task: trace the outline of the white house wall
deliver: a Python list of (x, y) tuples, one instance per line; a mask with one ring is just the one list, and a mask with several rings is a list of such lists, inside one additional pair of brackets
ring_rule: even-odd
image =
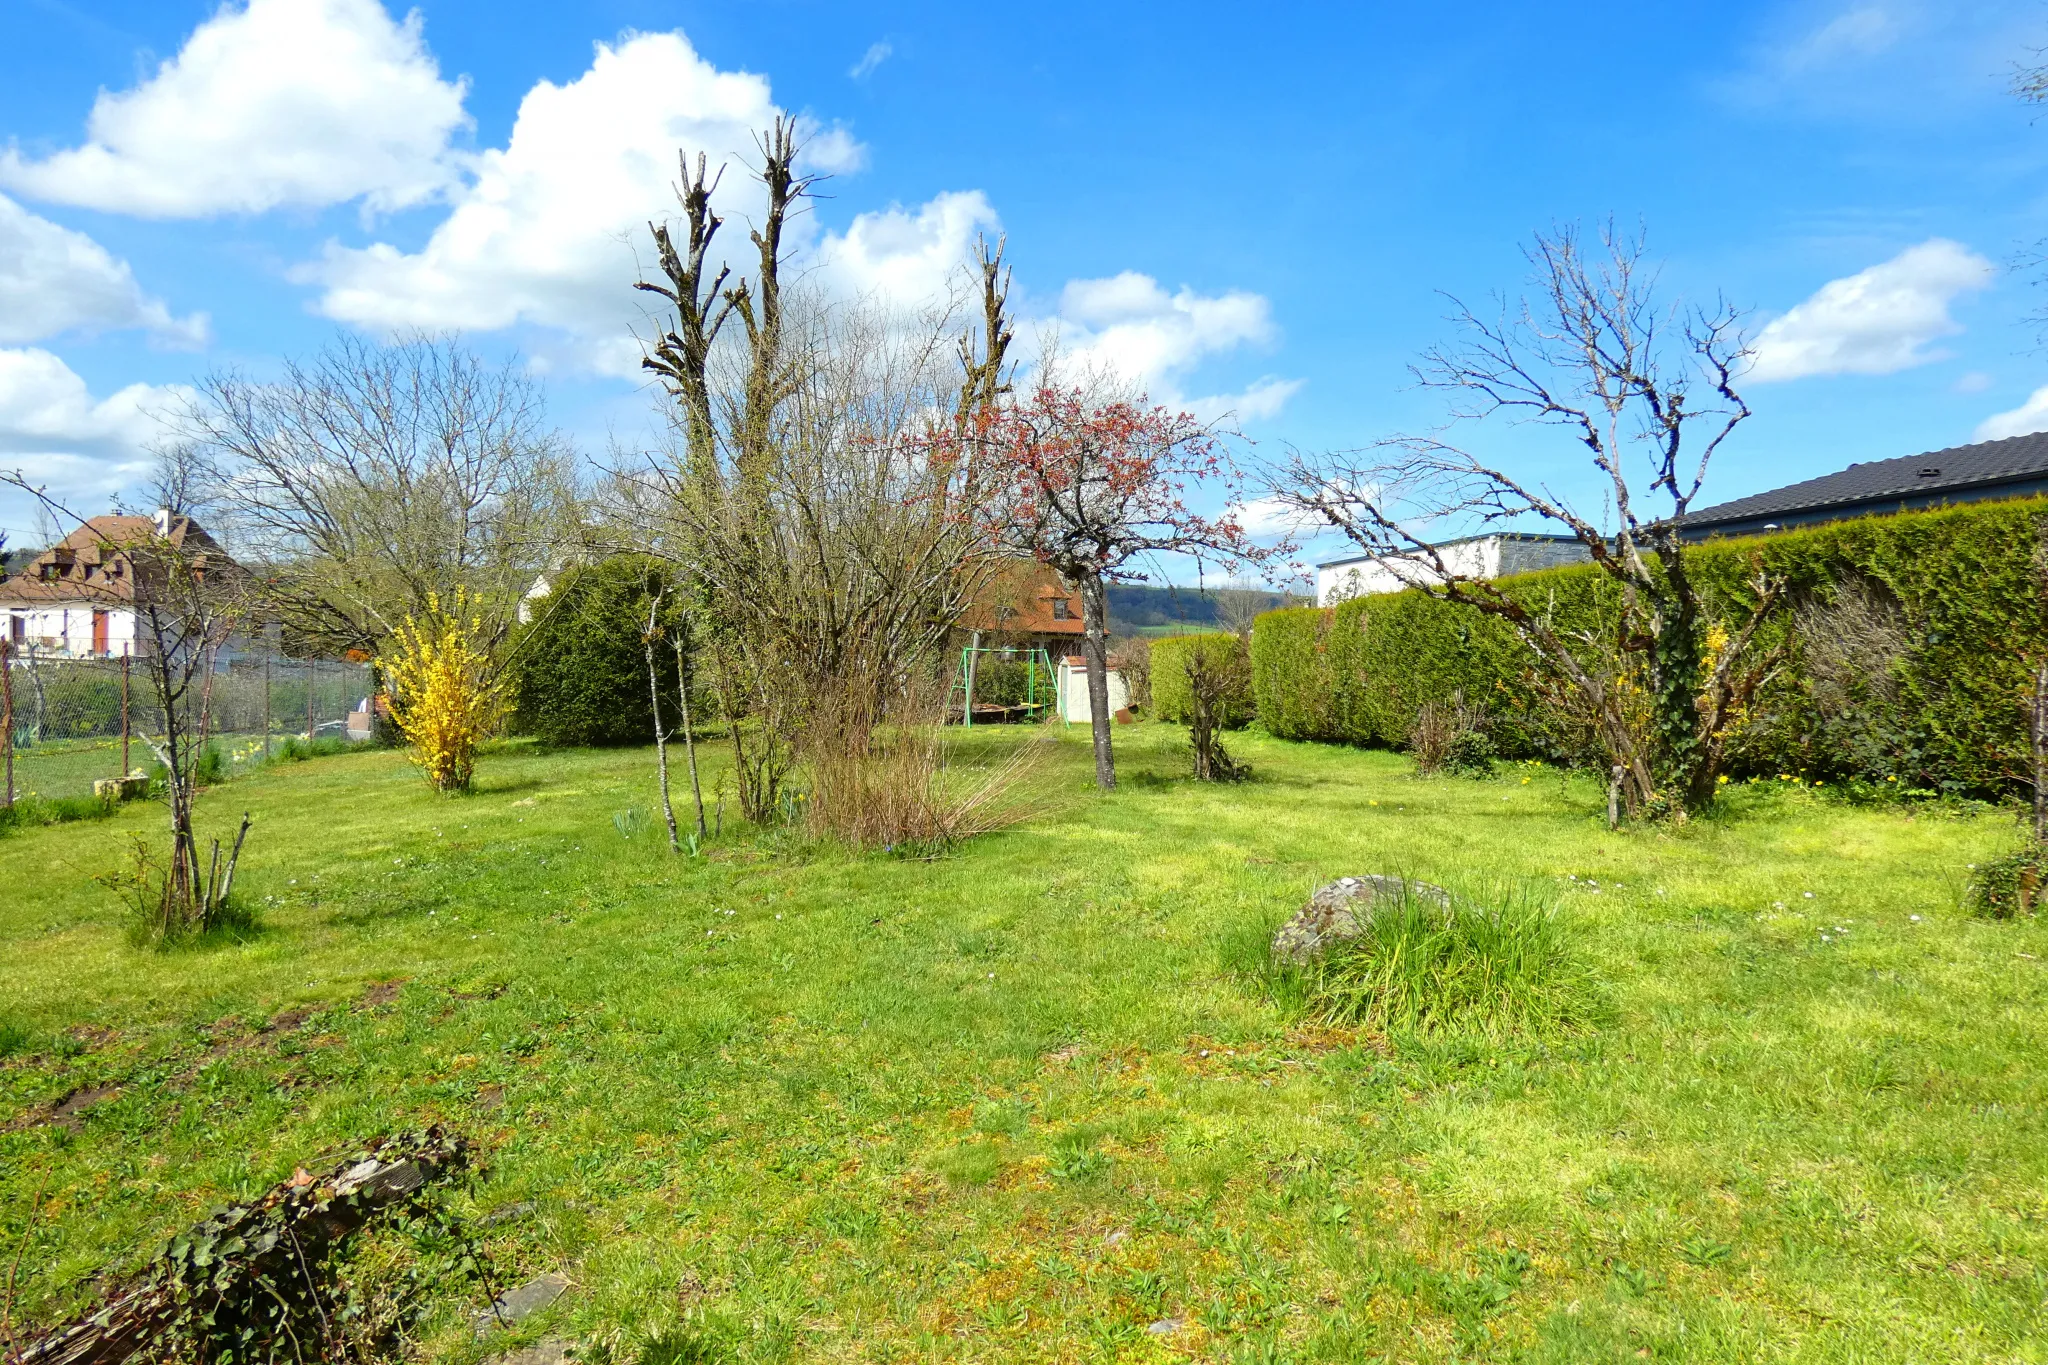
[(88, 657), (95, 653), (93, 619), (96, 609), (106, 614), (106, 654), (116, 656), (135, 653), (135, 615), (126, 609), (102, 609), (74, 607), (0, 607), (5, 619), (0, 631), (16, 643), (51, 652)]
[[(1317, 572), (1317, 598), (1319, 606), (1332, 606), (1355, 597), (1385, 594), (1441, 581), (1439, 575), (1426, 559), (1413, 553), (1320, 566)], [(1499, 575), (1501, 550), (1498, 537), (1445, 546), (1440, 553), (1448, 569), (1461, 576), (1487, 578)]]
[[(1071, 723), (1087, 724), (1092, 722), (1085, 665), (1062, 661), (1059, 665), (1055, 685), (1062, 719)], [(1112, 714), (1129, 706), (1129, 691), (1122, 672), (1110, 669), (1107, 673), (1109, 710)]]

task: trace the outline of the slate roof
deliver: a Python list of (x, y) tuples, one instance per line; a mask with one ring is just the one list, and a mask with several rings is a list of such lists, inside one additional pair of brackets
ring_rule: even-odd
[(2037, 433), (1887, 460), (1853, 464), (1842, 471), (1692, 512), (1683, 520), (1687, 532), (1705, 533), (1753, 522), (1803, 523), (1895, 509), (2026, 494), (2048, 484), (2048, 433)]

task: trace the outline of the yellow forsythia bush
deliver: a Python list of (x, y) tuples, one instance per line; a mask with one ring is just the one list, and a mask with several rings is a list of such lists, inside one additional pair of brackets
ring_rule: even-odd
[(379, 659), (394, 721), (412, 749), (414, 759), (435, 789), (449, 793), (469, 789), (477, 744), (495, 732), (506, 710), (505, 686), (496, 666), (480, 643), (484, 632), (472, 598), (459, 589), (451, 609), (444, 610), (438, 597), (431, 596), (424, 620), (409, 616), (395, 632), (391, 651)]

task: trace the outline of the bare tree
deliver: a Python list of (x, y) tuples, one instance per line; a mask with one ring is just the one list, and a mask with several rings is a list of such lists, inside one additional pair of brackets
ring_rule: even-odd
[(615, 470), (613, 518), (640, 547), (671, 558), (688, 574), (705, 623), (711, 670), (734, 744), (744, 814), (768, 818), (794, 745), (859, 753), (909, 675), (928, 661), (984, 575), (985, 538), (963, 505), (972, 501), (975, 464), (948, 435), (964, 413), (1002, 391), (1008, 334), (1000, 253), (982, 252), (986, 336), (960, 345), (963, 378), (953, 374), (950, 313), (905, 318), (860, 305), (831, 305), (782, 281), (785, 229), (815, 182), (795, 169), (800, 150), (794, 123), (779, 120), (759, 141), (765, 214), (751, 236), (757, 258), (749, 277), (734, 282), (716, 255), (715, 174), (702, 159), (682, 165), (679, 228), (651, 227), (662, 278), (638, 285), (670, 305), (642, 361), (673, 400), (671, 447), (642, 465)]
[(563, 439), (547, 426), (540, 389), (509, 363), (493, 368), (450, 337), (416, 336), (387, 347), (344, 334), (309, 362), (288, 361), (279, 380), (262, 382), (228, 371), (207, 377), (179, 417), (179, 437), (205, 457), (210, 488), (254, 558), (267, 562), (260, 579), (270, 604), (292, 633), (319, 650), (377, 652), (401, 621), (462, 590), (483, 609), (495, 634), (510, 629), (518, 600), (547, 565), (572, 516), (573, 458)]
[(1218, 624), (1223, 630), (1248, 640), (1256, 617), (1274, 606), (1274, 594), (1258, 588), (1248, 581), (1237, 579), (1210, 591)]
[[(1613, 529), (1569, 498), (1438, 435), (1392, 438), (1361, 453), (1293, 456), (1275, 480), (1273, 495), (1314, 521), (1339, 530), (1369, 555), (1409, 557), (1425, 591), (1504, 621), (1581, 700), (1595, 723), (1631, 814), (1660, 809), (1698, 810), (1713, 801), (1729, 726), (1781, 659), (1780, 651), (1753, 649), (1757, 631), (1779, 604), (1782, 584), (1758, 571), (1731, 627), (1718, 625), (1693, 574), (1683, 524), (1717, 451), (1749, 413), (1735, 386), (1749, 356), (1735, 309), (1670, 309), (1658, 303), (1641, 239), (1616, 234), (1610, 225), (1590, 250), (1574, 227), (1539, 235), (1527, 252), (1536, 292), (1490, 321), (1457, 304), (1462, 342), (1429, 351), (1414, 371), (1422, 385), (1447, 392), (1454, 422), (1496, 418), (1553, 427), (1591, 460)], [(1576, 538), (1621, 596), (1611, 642), (1566, 637), (1532, 607), (1449, 560), (1427, 535), (1523, 523), (1533, 518), (1558, 524)], [(1637, 674), (1649, 697), (1649, 726), (1633, 724), (1627, 705)], [(1609, 645), (1623, 672), (1597, 666), (1597, 656)]]
[[(143, 709), (142, 737), (165, 770), (163, 785), (171, 838), (170, 860), (158, 878), (147, 864), (139, 865), (131, 885), (158, 938), (210, 928), (226, 907), (248, 819), (224, 864), (219, 840), (215, 839), (210, 863), (202, 867), (194, 825), (200, 754), (205, 742), (201, 700), (218, 653), (250, 614), (248, 577), (188, 515), (164, 510), (152, 517), (121, 516), (90, 520), (68, 510), (17, 471), (0, 475), (0, 482), (24, 491), (60, 518), (94, 530), (101, 559), (120, 562), (126, 588), (117, 593), (103, 573), (97, 585), (71, 585), (101, 594), (134, 614), (136, 659), (152, 703)], [(189, 479), (190, 470), (178, 466), (191, 452), (177, 449), (163, 455), (164, 467), (157, 481), (160, 488)]]

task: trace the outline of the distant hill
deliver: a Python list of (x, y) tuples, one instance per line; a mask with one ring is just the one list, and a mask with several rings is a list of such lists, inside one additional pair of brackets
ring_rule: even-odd
[(1182, 630), (1202, 631), (1224, 629), (1226, 617), (1248, 610), (1253, 613), (1306, 603), (1309, 599), (1279, 592), (1252, 589), (1110, 584), (1107, 591), (1111, 633), (1126, 635), (1153, 635)]

